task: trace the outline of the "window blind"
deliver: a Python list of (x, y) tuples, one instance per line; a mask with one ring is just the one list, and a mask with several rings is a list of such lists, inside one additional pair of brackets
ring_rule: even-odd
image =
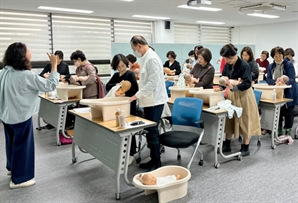
[(213, 26), (200, 25), (200, 43), (205, 44), (226, 44), (231, 42), (231, 31), (229, 27), (225, 27)]
[(197, 44), (200, 40), (199, 29), (198, 25), (183, 24), (175, 23), (174, 24), (174, 42), (177, 43), (193, 44)]
[(64, 52), (65, 60), (70, 60), (71, 53), (75, 51), (79, 50), (83, 51), (85, 55), (88, 60), (110, 60), (112, 34), (111, 36), (111, 20), (109, 19), (90, 17), (81, 17), (77, 16), (63, 15), (53, 14), (52, 17), (53, 43), (53, 50), (61, 50)]
[(148, 44), (152, 43), (152, 22), (148, 21), (134, 21), (126, 20), (114, 19), (113, 27), (114, 31), (114, 37), (113, 42), (118, 42), (129, 43), (131, 39), (134, 35), (140, 35), (144, 37), (148, 43)]
[(25, 44), (30, 49), (32, 56), (32, 61), (43, 61), (48, 60), (46, 53), (51, 52), (50, 41), (51, 43), (50, 35), (48, 27), (49, 23), (49, 18), (48, 14), (35, 13), (33, 14), (27, 12), (15, 11), (4, 10), (0, 10), (0, 58), (2, 59), (8, 46), (15, 42), (21, 42)]

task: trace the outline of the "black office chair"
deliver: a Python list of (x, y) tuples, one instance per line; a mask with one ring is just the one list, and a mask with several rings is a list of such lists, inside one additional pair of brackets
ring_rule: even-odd
[[(172, 113), (172, 117), (165, 117), (162, 119), (167, 119), (173, 127), (173, 130), (161, 134), (159, 138), (160, 138), (160, 144), (167, 147), (176, 148), (178, 151), (177, 160), (181, 160), (180, 148), (187, 148), (193, 145), (194, 149), (192, 155), (187, 167), (189, 169), (195, 155), (197, 151), (201, 154), (200, 158), (199, 165), (203, 165), (203, 155), (198, 149), (204, 133), (204, 123), (200, 120), (203, 104), (203, 100), (196, 98), (190, 98), (184, 97), (186, 98), (176, 98), (173, 106)], [(177, 128), (180, 130), (175, 130)]]

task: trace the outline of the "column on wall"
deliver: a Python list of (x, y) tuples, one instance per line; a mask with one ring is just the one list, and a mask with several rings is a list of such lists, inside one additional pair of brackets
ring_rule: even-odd
[(174, 43), (174, 22), (170, 21), (166, 21), (162, 20), (164, 21), (156, 21), (152, 24), (154, 24), (154, 43)]

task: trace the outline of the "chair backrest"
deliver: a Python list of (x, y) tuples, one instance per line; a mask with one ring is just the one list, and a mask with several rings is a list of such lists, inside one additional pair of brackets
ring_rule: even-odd
[(256, 99), (257, 106), (259, 106), (260, 100), (261, 99), (262, 91), (258, 90), (254, 90), (254, 94)]
[(170, 92), (169, 87), (173, 86), (174, 85), (174, 81), (167, 81), (169, 80), (165, 81), (165, 82), (166, 89), (168, 96), (170, 96)]
[(172, 121), (174, 125), (180, 125), (195, 126), (194, 123), (195, 122), (200, 120), (202, 110), (203, 106), (203, 100), (198, 98), (185, 97), (183, 98), (177, 98), (175, 99), (172, 111)]

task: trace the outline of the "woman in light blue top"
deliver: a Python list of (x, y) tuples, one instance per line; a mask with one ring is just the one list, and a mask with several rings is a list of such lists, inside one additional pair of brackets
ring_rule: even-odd
[(6, 167), (8, 171), (7, 175), (11, 175), (11, 181), (9, 187), (12, 188), (28, 187), (35, 184), (34, 177), (34, 140), (32, 118), (34, 112), (39, 91), (49, 92), (54, 90), (59, 81), (59, 73), (57, 73), (57, 57), (52, 54), (47, 54), (52, 64), (52, 73), (49, 79), (43, 78), (31, 71), (31, 53), (24, 43), (12, 43), (7, 49), (3, 59), (4, 67), (0, 74), (0, 118), (3, 122), (6, 141)]

